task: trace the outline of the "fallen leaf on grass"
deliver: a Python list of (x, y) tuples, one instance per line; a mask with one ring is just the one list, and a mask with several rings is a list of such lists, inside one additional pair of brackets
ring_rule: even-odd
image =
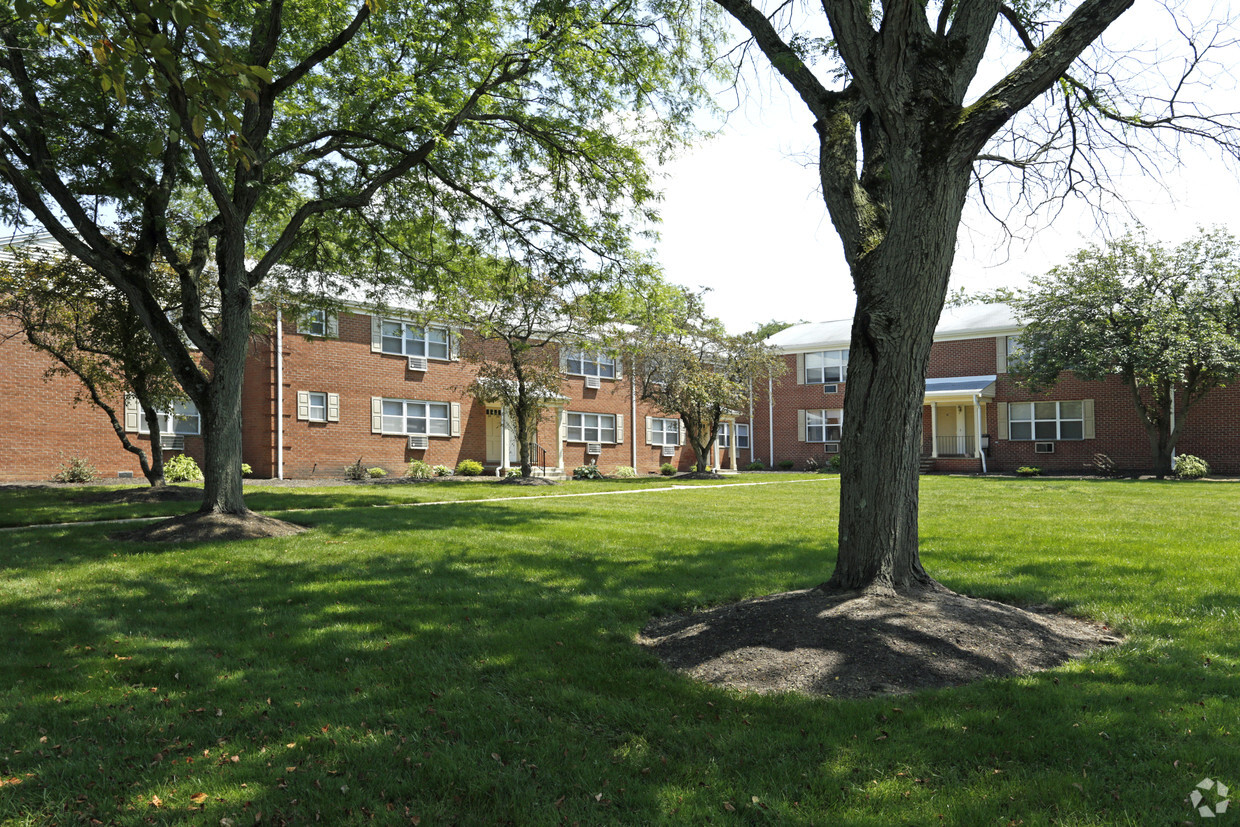
[(190, 796), (190, 800), (195, 803), (202, 803), (208, 798), (207, 794), (199, 792), (201, 793), (196, 793)]

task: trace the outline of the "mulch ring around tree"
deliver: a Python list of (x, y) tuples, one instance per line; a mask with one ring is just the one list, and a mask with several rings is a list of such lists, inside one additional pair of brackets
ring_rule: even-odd
[(501, 479), (499, 484), (528, 486), (559, 485), (558, 481), (544, 477), (531, 477), (525, 478), (517, 476), (512, 476)]
[(723, 479), (723, 475), (716, 472), (710, 471), (701, 472), (694, 471), (681, 474), (679, 474), (674, 477), (675, 480), (716, 480)]
[(243, 540), (290, 536), (307, 531), (306, 527), (252, 512), (241, 515), (196, 512), (111, 535), (112, 540), (131, 542), (198, 542)]
[(1024, 609), (943, 590), (930, 590), (909, 596), (809, 589), (765, 596), (686, 615), (655, 618), (639, 633), (636, 643), (653, 651), (667, 666), (706, 683), (755, 693), (797, 692), (843, 699), (957, 686), (989, 677), (1006, 677), (1048, 669), (1120, 642), (1120, 637), (1106, 627), (1041, 608)]
[(87, 491), (73, 499), (77, 503), (145, 503), (158, 502), (201, 501), (203, 494), (202, 488), (187, 487), (174, 485), (166, 485), (158, 487), (129, 487), (106, 491)]

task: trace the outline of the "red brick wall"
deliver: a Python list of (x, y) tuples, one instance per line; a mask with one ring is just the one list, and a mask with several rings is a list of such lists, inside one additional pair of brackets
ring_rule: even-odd
[[(75, 404), (75, 395), (84, 389), (76, 379), (60, 376), (44, 381), (45, 371), (56, 363), (51, 358), (29, 346), (10, 319), (0, 319), (0, 481), (31, 481), (50, 480), (71, 457), (81, 457), (93, 465), (100, 477), (115, 477), (122, 472), (129, 472), (138, 480), (144, 480), (137, 458), (123, 448), (105, 413), (86, 400)], [(201, 460), (201, 440), (191, 437), (186, 440), (188, 453)], [(149, 437), (134, 433), (129, 435), (131, 441), (149, 450)], [(115, 400), (118, 415), (123, 416), (123, 398)]]
[(932, 345), (926, 378), (944, 378), (958, 376), (982, 376), (995, 374), (997, 357), (996, 350), (996, 338), (992, 336), (982, 338), (952, 341), (936, 342)]

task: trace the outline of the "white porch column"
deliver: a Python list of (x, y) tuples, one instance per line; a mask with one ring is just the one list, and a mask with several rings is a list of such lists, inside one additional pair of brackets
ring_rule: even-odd
[(506, 406), (501, 406), (501, 431), (500, 468), (503, 469), (510, 467), (509, 445), (510, 441), (509, 434), (509, 416)]
[(973, 398), (975, 413), (975, 438), (977, 457), (981, 460), (982, 472), (986, 474), (986, 460), (983, 452), (982, 441), (982, 416), (981, 399), (976, 394)]
[(557, 467), (560, 471), (564, 471), (564, 445), (563, 434), (561, 427), (564, 417), (564, 406), (561, 405), (555, 408), (555, 427), (557, 451)]
[(931, 402), (931, 418), (932, 446), (931, 457), (938, 458), (937, 425), (937, 402)]

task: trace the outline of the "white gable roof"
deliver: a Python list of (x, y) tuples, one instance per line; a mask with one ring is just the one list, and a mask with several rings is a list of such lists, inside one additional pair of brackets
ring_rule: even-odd
[[(1011, 307), (1005, 304), (986, 304), (946, 309), (942, 314), (934, 336), (935, 341), (976, 338), (998, 335), (1017, 334), (1021, 328)], [(842, 319), (833, 321), (797, 324), (767, 338), (767, 344), (785, 353), (846, 348), (850, 345), (852, 319)]]

